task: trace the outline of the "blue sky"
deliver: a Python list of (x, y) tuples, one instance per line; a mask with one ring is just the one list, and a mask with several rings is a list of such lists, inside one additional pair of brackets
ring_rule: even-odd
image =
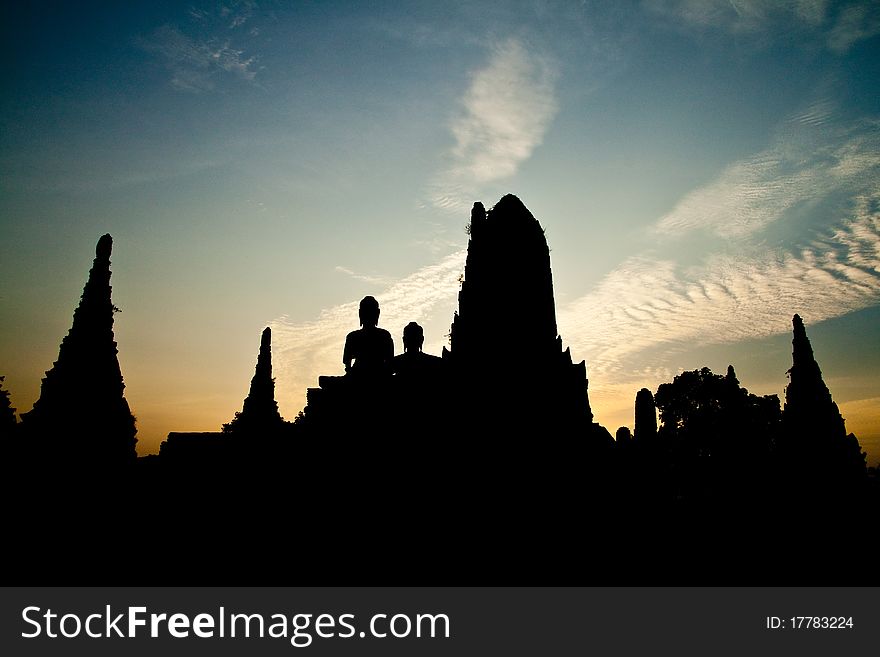
[(343, 335), (356, 326), (356, 304), (364, 294), (376, 294), (399, 350), (402, 327), (412, 319), (425, 325), (427, 350), (439, 353), (452, 319), (472, 201), (490, 206), (508, 191), (517, 194), (545, 226), (551, 247), (560, 331), (576, 359), (586, 359), (595, 418), (611, 430), (632, 422), (632, 399), (642, 385), (654, 389), (683, 369), (735, 365), (741, 382), (754, 392), (783, 394), (790, 357), (790, 315), (802, 314), (825, 377), (848, 422), (877, 461), (880, 455), (880, 120), (880, 7), (872, 2), (649, 0), (644, 2), (388, 2), (34, 3), (7, 9), (3, 27), (4, 70), (0, 114), (0, 306), (2, 313), (0, 364), (19, 411), (28, 409), (67, 329), (99, 235), (113, 233), (116, 332), (129, 400), (138, 418), (142, 452), (154, 451), (168, 430), (214, 429), (232, 416), (246, 393), (263, 326), (274, 327), (278, 398), (283, 414), (292, 419), (318, 375), (340, 373)]

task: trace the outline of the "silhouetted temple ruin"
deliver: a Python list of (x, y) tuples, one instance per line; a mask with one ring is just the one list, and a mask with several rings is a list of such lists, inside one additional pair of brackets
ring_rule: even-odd
[[(262, 332), (255, 370), (241, 409), (222, 431), (169, 434), (158, 454), (135, 460), (135, 424), (126, 402), (113, 334), (109, 234), (103, 237), (71, 329), (43, 383), (40, 399), (17, 426), (7, 393), (0, 386), (0, 432), (15, 432), (7, 471), (21, 467), (36, 485), (4, 478), (6, 500), (16, 499), (8, 523), (14, 535), (12, 562), (67, 582), (79, 572), (169, 577), (197, 584), (217, 575), (234, 584), (275, 583), (287, 573), (332, 572), (336, 577), (438, 573), (437, 577), (552, 577), (566, 583), (641, 576), (639, 583), (739, 582), (788, 567), (788, 583), (810, 570), (837, 584), (843, 566), (850, 582), (862, 583), (864, 569), (850, 558), (849, 542), (863, 540), (867, 509), (875, 512), (880, 493), (865, 475), (865, 460), (855, 436), (849, 434), (826, 386), (799, 317), (794, 318), (794, 350), (784, 416), (777, 395), (756, 396), (741, 386), (732, 365), (720, 376), (706, 368), (682, 372), (653, 392), (644, 387), (636, 394), (634, 435), (621, 426), (615, 443), (605, 429), (592, 422), (585, 362), (574, 363), (558, 334), (548, 245), (540, 224), (515, 196), (505, 196), (488, 214), (479, 202), (472, 210), (466, 266), (447, 350), (439, 357), (423, 353), (424, 331), (415, 321), (403, 328), (404, 353), (395, 355), (392, 335), (380, 326), (379, 302), (368, 295), (359, 304), (359, 325), (338, 348), (346, 375), (319, 377), (319, 387), (309, 389), (306, 407), (293, 424), (283, 421), (275, 397), (269, 327)], [(58, 536), (76, 538), (59, 546)]]
[[(171, 432), (160, 446), (160, 456), (165, 464), (190, 467), (228, 465), (243, 455), (253, 457), (255, 452), (267, 447), (266, 440), (279, 438), (289, 427), (280, 414), (275, 396), (275, 383), (272, 373), (271, 346), (271, 329), (267, 326), (262, 333), (255, 371), (241, 411), (235, 413), (233, 420), (223, 425), (221, 432)], [(262, 455), (271, 458), (275, 455)]]
[[(301, 424), (320, 431), (320, 427), (338, 429), (358, 404), (366, 402), (373, 417), (383, 419), (383, 431), (400, 424), (400, 413), (382, 411), (382, 405), (398, 407), (401, 396), (408, 401), (402, 407), (411, 408), (419, 391), (424, 419), (419, 425), (435, 432), (450, 431), (484, 434), (482, 439), (501, 438), (507, 434), (562, 435), (607, 447), (613, 442), (608, 431), (592, 422), (585, 362), (573, 363), (569, 348), (564, 350), (557, 329), (549, 251), (543, 228), (516, 196), (506, 195), (487, 213), (480, 202), (472, 210), (466, 263), (459, 298), (459, 310), (455, 314), (450, 333), (450, 349), (443, 349), (442, 366), (432, 366), (433, 381), (423, 378), (415, 391), (396, 376), (373, 380), (367, 387), (350, 377), (320, 377), (320, 388), (310, 389)], [(412, 416), (397, 427), (401, 431), (412, 430)]]
[(593, 432), (585, 362), (573, 363), (569, 349), (563, 350), (557, 327), (549, 249), (542, 226), (516, 196), (506, 195), (487, 213), (481, 203), (475, 203), (471, 215), (467, 256), (458, 309), (450, 330), (450, 349), (444, 355), (456, 371), (459, 406), (469, 421), (486, 426), (517, 427), (520, 431), (540, 428), (546, 430), (565, 428), (566, 433)]
[(785, 459), (792, 474), (798, 479), (808, 481), (810, 486), (830, 487), (839, 486), (842, 481), (853, 481), (864, 477), (866, 470), (865, 457), (855, 436), (846, 432), (844, 420), (824, 381), (800, 316), (795, 313), (793, 317), (792, 366), (788, 373), (790, 381), (785, 391), (785, 402), (783, 414), (783, 436), (780, 446), (780, 456)]
[(58, 358), (43, 380), (40, 395), (32, 410), (22, 415), (25, 449), (37, 455), (40, 460), (62, 464), (66, 467), (78, 464), (95, 467), (129, 464), (136, 459), (135, 419), (124, 396), (124, 384), (117, 356), (118, 351), (113, 332), (114, 313), (118, 311), (111, 301), (110, 270), (112, 237), (106, 233), (97, 243), (95, 258), (70, 330), (61, 343)]
[(277, 431), (283, 425), (284, 421), (278, 410), (278, 405), (275, 399), (275, 382), (272, 376), (271, 343), (271, 329), (267, 326), (262, 333), (259, 353), (254, 375), (251, 382), (248, 396), (244, 399), (242, 411), (236, 413), (234, 419), (223, 427), (225, 431), (234, 433), (239, 432), (252, 433)]

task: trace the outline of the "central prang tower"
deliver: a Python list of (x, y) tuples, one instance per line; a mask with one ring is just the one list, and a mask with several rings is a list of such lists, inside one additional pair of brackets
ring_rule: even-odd
[(467, 259), (459, 299), (459, 309), (453, 320), (450, 336), (450, 348), (443, 356), (454, 367), (458, 384), (464, 388), (461, 402), (471, 417), (482, 417), (495, 426), (565, 429), (583, 429), (592, 425), (592, 415), (588, 398), (585, 362), (573, 363), (569, 349), (564, 350), (557, 328), (549, 250), (542, 226), (515, 195), (506, 195), (487, 213), (481, 203), (475, 203), (471, 215)]

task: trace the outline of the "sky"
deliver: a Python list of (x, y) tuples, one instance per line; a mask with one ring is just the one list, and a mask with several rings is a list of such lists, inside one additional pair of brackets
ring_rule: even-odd
[(344, 335), (357, 327), (357, 302), (368, 293), (377, 297), (399, 353), (403, 325), (414, 320), (425, 326), (425, 351), (438, 354), (447, 341), (465, 256), (470, 206), (479, 199), (489, 208), (506, 193), (517, 194), (544, 227), (550, 247), (560, 335), (576, 361), (586, 360), (594, 418), (610, 430), (633, 425), (633, 401), (639, 387), (656, 388), (682, 371), (707, 366), (720, 374), (732, 363), (742, 384), (754, 393), (784, 395), (791, 355), (791, 316), (800, 313), (833, 398), (874, 465), (880, 461), (880, 16), (878, 2), (807, 0), (646, 0), (642, 2), (271, 2), (20, 3), (3, 9), (0, 137), (0, 373), (19, 413), (29, 409), (68, 329), (101, 234), (112, 233), (115, 332), (128, 400), (138, 420), (139, 453), (154, 453), (169, 431), (215, 431), (241, 408), (252, 375), (263, 327), (272, 326), (277, 401), (284, 417), (294, 419), (320, 374), (341, 374)]

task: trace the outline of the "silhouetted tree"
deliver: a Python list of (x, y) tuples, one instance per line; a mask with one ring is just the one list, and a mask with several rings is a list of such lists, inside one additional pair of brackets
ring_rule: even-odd
[(660, 412), (661, 427), (658, 435), (670, 445), (675, 472), (683, 494), (699, 496), (714, 493), (729, 495), (755, 494), (765, 475), (772, 444), (778, 433), (781, 420), (778, 397), (774, 395), (759, 397), (740, 387), (732, 365), (725, 376), (716, 375), (708, 368), (680, 373), (672, 382), (659, 385), (655, 400)]
[(117, 355), (118, 351), (113, 332), (115, 306), (111, 298), (110, 273), (111, 236), (107, 233), (97, 242), (95, 258), (70, 330), (61, 343), (58, 359), (42, 381), (41, 393), (32, 410), (21, 415), (30, 453), (41, 460), (52, 461), (65, 468), (116, 466), (134, 463), (136, 456), (135, 419), (124, 396), (124, 384)]
[(0, 444), (4, 445), (8, 447), (8, 442), (4, 442), (12, 437), (17, 427), (17, 422), (15, 414), (16, 409), (12, 407), (9, 392), (3, 388), (4, 376), (0, 376)]

